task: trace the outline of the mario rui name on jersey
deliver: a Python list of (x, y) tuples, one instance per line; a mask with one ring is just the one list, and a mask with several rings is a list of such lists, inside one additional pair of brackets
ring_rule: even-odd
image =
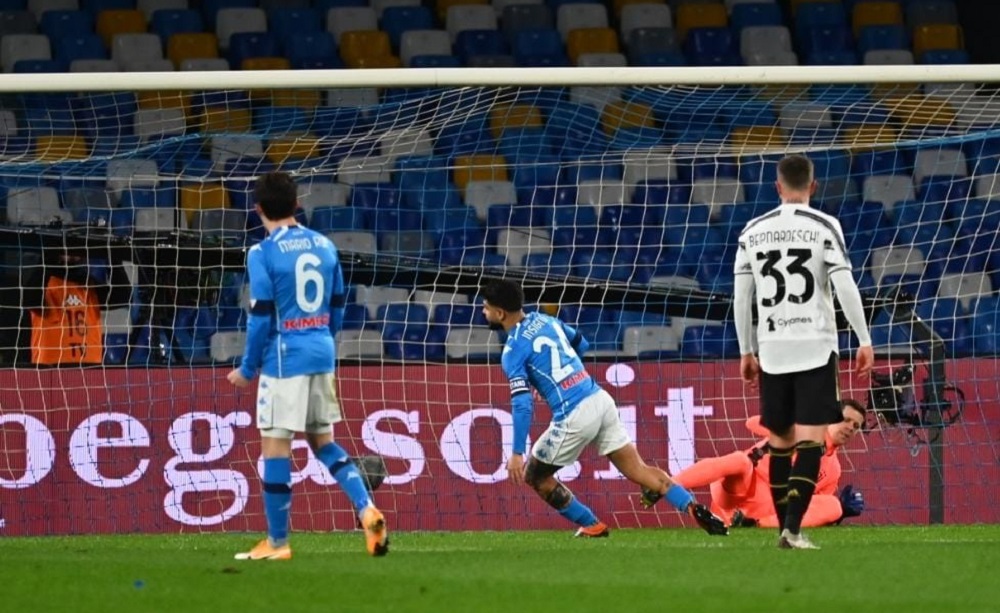
[(791, 229), (787, 230), (771, 230), (748, 233), (746, 237), (747, 246), (751, 248), (766, 244), (783, 243), (820, 243), (823, 239), (820, 232), (816, 230), (796, 229)]
[(297, 238), (277, 241), (278, 248), (283, 253), (308, 250), (314, 247), (321, 247), (325, 245), (328, 239), (322, 236), (316, 236), (312, 238)]

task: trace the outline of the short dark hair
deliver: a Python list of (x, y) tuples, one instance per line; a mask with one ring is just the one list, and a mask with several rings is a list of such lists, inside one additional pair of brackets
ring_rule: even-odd
[(811, 160), (803, 155), (794, 154), (785, 157), (779, 161), (777, 169), (778, 179), (786, 186), (792, 190), (800, 191), (808, 189), (812, 183), (814, 176), (814, 166)]
[(506, 279), (499, 279), (488, 282), (481, 290), (482, 297), (491, 305), (502, 309), (508, 312), (515, 313), (523, 309), (524, 297), (523, 291), (519, 283)]
[(259, 205), (264, 216), (270, 220), (278, 220), (293, 217), (297, 208), (297, 185), (288, 173), (279, 171), (273, 171), (260, 176), (256, 182), (254, 192), (255, 202)]
[(867, 415), (867, 408), (856, 400), (852, 399), (842, 399), (841, 404), (842, 408), (850, 408), (855, 410), (859, 412), (862, 417), (863, 422)]

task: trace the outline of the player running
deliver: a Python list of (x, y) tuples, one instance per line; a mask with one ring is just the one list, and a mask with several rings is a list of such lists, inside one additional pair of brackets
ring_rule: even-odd
[[(686, 489), (674, 483), (667, 473), (643, 461), (622, 425), (614, 400), (594, 380), (585, 369), (578, 355), (588, 348), (588, 343), (579, 332), (554, 317), (539, 313), (524, 314), (523, 292), (519, 284), (508, 279), (490, 282), (483, 290), (483, 313), (492, 329), (503, 329), (508, 335), (502, 355), (502, 366), (511, 388), (514, 430), (508, 473), (513, 484), (529, 484), (542, 499), (568, 520), (580, 526), (574, 535), (581, 537), (606, 537), (610, 529), (562, 483), (553, 476), (559, 469), (575, 462), (585, 447), (592, 444), (632, 482), (659, 493), (678, 510), (689, 515), (711, 535), (729, 534), (725, 523), (696, 501)], [(532, 456), (525, 465), (526, 442), (533, 415), (532, 386), (548, 404), (552, 412), (552, 422), (532, 447)]]

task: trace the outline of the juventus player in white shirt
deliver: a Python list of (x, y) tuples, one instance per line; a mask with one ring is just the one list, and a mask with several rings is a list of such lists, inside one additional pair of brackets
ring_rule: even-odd
[[(779, 521), (779, 547), (799, 549), (817, 548), (800, 531), (802, 518), (810, 502), (817, 481), (826, 425), (840, 420), (838, 369), (838, 341), (831, 283), (843, 310), (860, 343), (855, 363), (858, 374), (866, 377), (873, 365), (873, 351), (861, 300), (852, 272), (841, 227), (836, 218), (809, 207), (809, 201), (816, 188), (812, 162), (802, 155), (790, 155), (778, 162), (776, 186), (782, 205), (750, 221), (740, 235), (735, 265), (734, 315), (741, 355), (741, 377), (753, 388), (759, 387), (761, 402), (761, 424), (770, 431), (770, 487)], [(755, 300), (758, 314), (756, 331), (752, 321), (752, 308)], [(754, 339), (759, 353), (754, 356)]]

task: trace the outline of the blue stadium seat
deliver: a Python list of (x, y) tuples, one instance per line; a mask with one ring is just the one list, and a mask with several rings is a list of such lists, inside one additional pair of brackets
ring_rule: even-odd
[(858, 64), (858, 59), (854, 52), (845, 50), (843, 51), (813, 52), (806, 55), (806, 65), (854, 65)]
[(552, 9), (544, 4), (509, 4), (503, 7), (500, 23), (503, 35), (512, 44), (518, 32), (526, 30), (541, 29), (552, 29), (555, 25)]
[(122, 191), (120, 197), (119, 206), (123, 208), (146, 208), (155, 207), (174, 208), (177, 203), (176, 190), (172, 187), (165, 187), (161, 188), (128, 188)]
[(257, 133), (276, 135), (307, 132), (309, 127), (309, 117), (304, 109), (299, 107), (273, 106), (260, 106), (253, 109), (252, 122), (252, 130)]
[(571, 271), (571, 259), (569, 254), (563, 251), (548, 254), (540, 253), (531, 253), (526, 256), (524, 262), (524, 266), (533, 272), (556, 277), (562, 277), (569, 276)]
[[(855, 154), (852, 161), (852, 173), (858, 178), (874, 175), (886, 175), (909, 174), (911, 169), (902, 152), (894, 149), (884, 149), (872, 151), (860, 151)], [(876, 113), (873, 121), (879, 121), (880, 113)], [(849, 123), (849, 119), (846, 115), (843, 119), (844, 123)], [(890, 121), (887, 114), (884, 121)]]
[(319, 33), (323, 31), (324, 21), (316, 10), (306, 8), (275, 8), (268, 11), (267, 16), (268, 31), (275, 35), (280, 40), (286, 41), (286, 50), (291, 37), (295, 35)]
[(350, 203), (352, 208), (367, 211), (373, 214), (379, 211), (399, 209), (401, 199), (399, 191), (392, 183), (360, 183), (353, 186)]
[(205, 31), (205, 26), (201, 15), (197, 10), (181, 9), (172, 10), (165, 9), (153, 12), (149, 26), (150, 32), (157, 34), (164, 41), (168, 41), (173, 34), (186, 33), (199, 33)]
[(423, 6), (388, 6), (383, 11), (380, 22), (380, 29), (388, 34), (394, 50), (399, 50), (402, 34), (407, 30), (418, 30), (435, 29), (434, 18), (430, 8)]
[(492, 138), (489, 133), (484, 119), (475, 119), (468, 121), (442, 126), (435, 138), (435, 154), (448, 157), (477, 153), (491, 146)]
[(977, 356), (991, 356), (1000, 355), (1000, 304), (996, 295), (991, 295), (980, 298), (975, 304), (971, 324), (971, 333), (973, 341), (973, 348)]
[(686, 359), (717, 359), (739, 357), (739, 347), (734, 326), (729, 325), (697, 325), (685, 327), (681, 341), (681, 356)]
[(462, 62), (458, 57), (450, 55), (421, 55), (412, 57), (409, 65), (414, 68), (454, 68), (462, 66)]
[(800, 45), (808, 44), (812, 28), (824, 26), (847, 26), (848, 22), (846, 12), (840, 2), (807, 2), (799, 5), (794, 16), (794, 32), (796, 39)]
[(104, 356), (103, 360), (105, 365), (121, 365), (125, 364), (129, 349), (128, 345), (129, 339), (127, 334), (112, 333), (104, 335)]
[(423, 229), (430, 233), (437, 242), (444, 233), (457, 232), (476, 232), (482, 228), (473, 208), (464, 205), (457, 208), (446, 208), (425, 210), (423, 214)]
[(280, 46), (278, 40), (274, 35), (264, 32), (238, 32), (231, 35), (228, 56), (231, 69), (240, 70), (243, 59), (258, 57), (280, 57)]
[(374, 215), (373, 224), (373, 229), (376, 234), (380, 235), (385, 233), (406, 231), (421, 230), (423, 223), (422, 214), (417, 210), (404, 209), (386, 210), (380, 210)]
[(434, 307), (432, 315), (432, 322), (437, 325), (441, 325), (451, 327), (461, 327), (486, 326), (486, 321), (478, 306), (470, 304), (439, 304)]
[(39, 26), (39, 31), (54, 41), (71, 36), (82, 36), (94, 33), (94, 15), (86, 11), (62, 10), (54, 10), (43, 13)]
[(918, 59), (920, 63), (927, 64), (968, 64), (972, 62), (970, 56), (967, 51), (959, 49), (946, 49), (944, 50), (929, 50), (923, 53)]
[(689, 31), (684, 43), (684, 51), (694, 64), (708, 64), (713, 57), (727, 57), (736, 53), (732, 32), (728, 28), (719, 27), (715, 28), (694, 28)]
[(909, 37), (905, 26), (893, 24), (867, 25), (860, 29), (857, 41), (858, 52), (862, 55), (868, 51), (882, 49), (910, 49)]
[(59, 39), (55, 42), (55, 58), (69, 66), (74, 60), (93, 59), (107, 59), (108, 55), (102, 40), (100, 36), (93, 34), (88, 35), (67, 37)]
[(550, 135), (545, 132), (544, 128), (506, 128), (501, 135), (497, 147), (497, 154), (505, 157), (508, 162), (529, 161), (551, 156), (555, 148)]
[(621, 350), (621, 340), (616, 327), (612, 325), (602, 324), (581, 324), (578, 328), (579, 332), (590, 342), (591, 351), (600, 352), (616, 352)]
[(505, 55), (509, 53), (507, 41), (503, 34), (497, 30), (465, 30), (459, 32), (454, 44), (455, 53), (463, 62), (468, 63), (470, 58), (474, 56), (499, 55)]
[(330, 9), (336, 8), (355, 7), (365, 7), (369, 6), (369, 2), (366, 0), (314, 0), (313, 7), (322, 15), (326, 15)]
[(322, 60), (326, 61), (339, 60), (335, 40), (330, 32), (304, 32), (287, 35), (284, 39), (284, 56), (293, 64), (301, 65), (311, 61)]
[(67, 68), (63, 61), (56, 59), (43, 60), (39, 59), (18, 60), (14, 65), (14, 73), (54, 73), (65, 72)]
[(731, 26), (736, 34), (745, 27), (758, 26), (785, 25), (780, 6), (775, 2), (747, 2), (733, 5), (729, 17)]
[(968, 355), (972, 353), (974, 340), (971, 336), (969, 327), (970, 319), (963, 310), (959, 301), (952, 298), (937, 297), (936, 299), (918, 302), (916, 308), (916, 313), (923, 319), (930, 322), (932, 328), (944, 341), (950, 355), (957, 357)]
[(333, 232), (346, 231), (368, 230), (372, 229), (366, 211), (352, 206), (345, 207), (339, 206), (319, 207), (313, 210), (309, 223), (309, 227), (324, 234)]
[(136, 0), (80, 0), (80, 8), (95, 15), (100, 12), (108, 10), (131, 10), (136, 8)]
[(553, 29), (534, 29), (517, 31), (511, 43), (512, 54), (519, 66), (528, 66), (533, 62), (539, 62), (541, 57), (555, 62), (564, 60), (568, 64), (569, 60), (565, 53), (564, 45), (559, 32)]
[(969, 199), (972, 186), (972, 181), (968, 179), (949, 176), (931, 176), (924, 179), (917, 187), (917, 195), (920, 200), (927, 203), (938, 202), (942, 203), (953, 202), (963, 202)]
[(854, 47), (850, 29), (845, 25), (823, 25), (808, 28), (806, 32), (807, 39), (799, 41), (807, 56), (826, 53), (854, 52)]
[(630, 59), (630, 64), (638, 66), (685, 66), (689, 64), (686, 57), (681, 51), (668, 51), (662, 52), (645, 53), (635, 56)]

